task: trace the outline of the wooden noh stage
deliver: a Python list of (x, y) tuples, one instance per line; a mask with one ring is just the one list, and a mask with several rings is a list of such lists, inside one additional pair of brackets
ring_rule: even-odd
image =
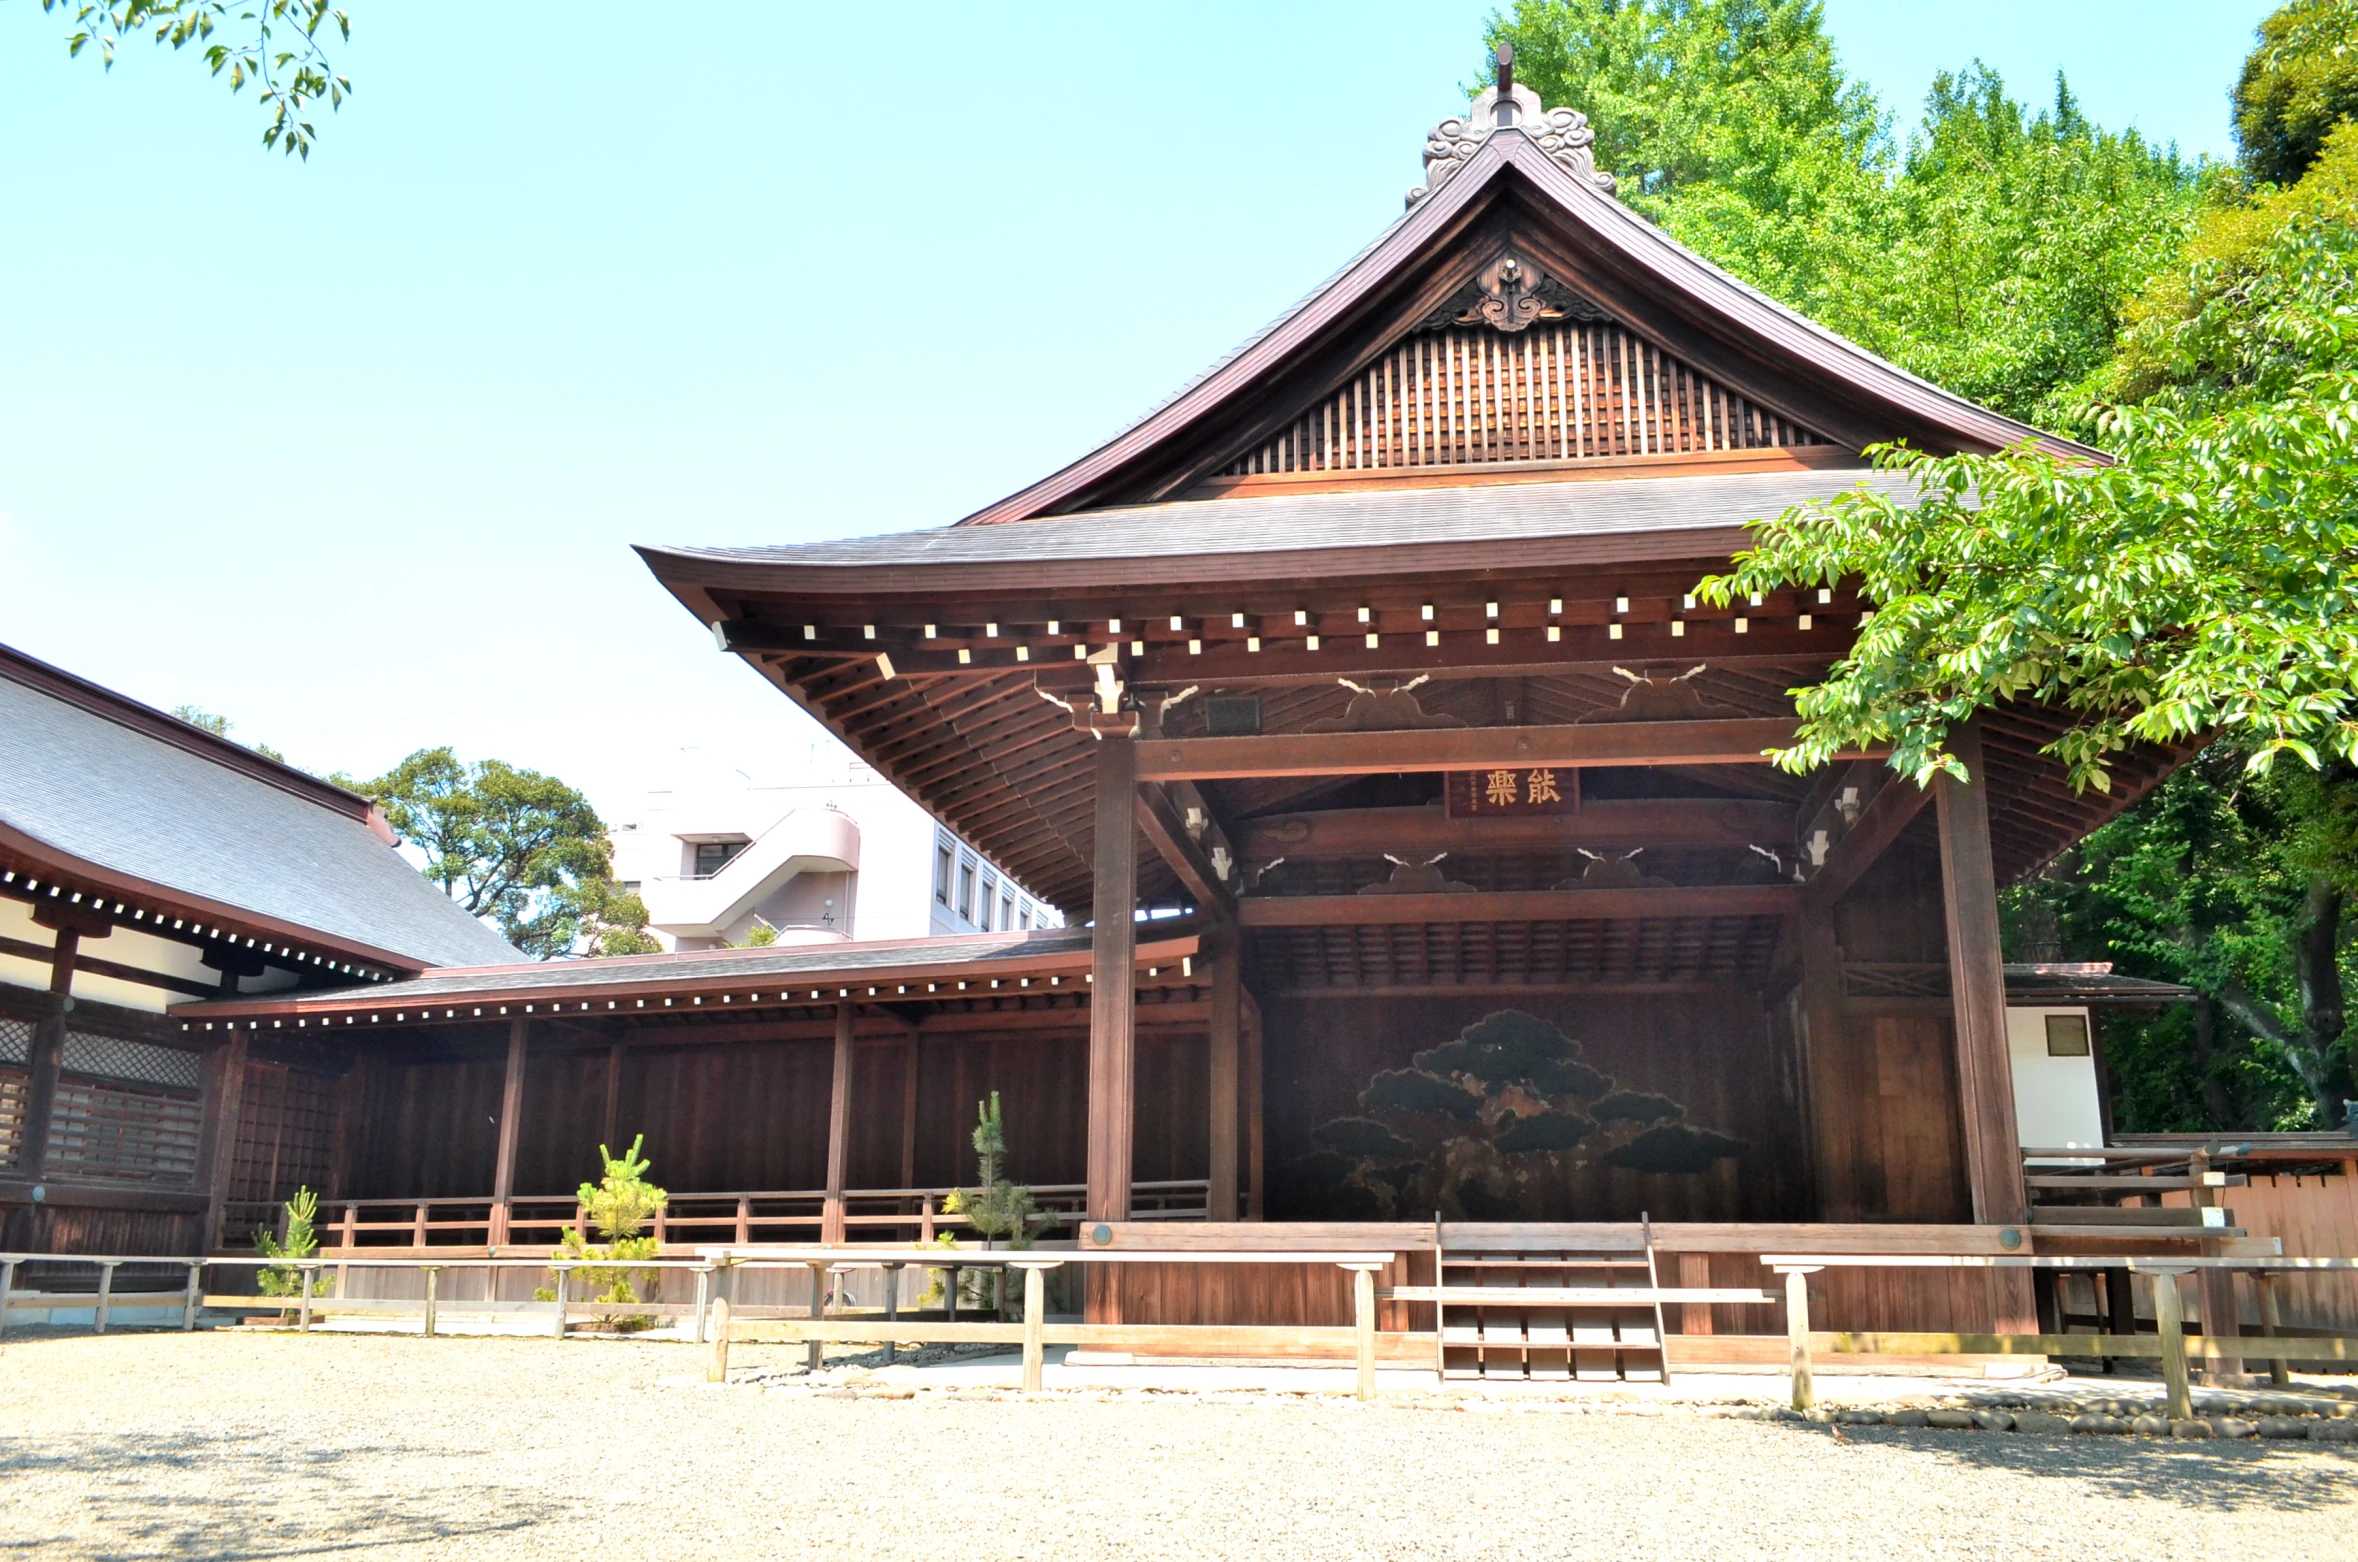
[[(925, 806), (1066, 912), (1073, 930), (896, 946), (754, 951), (430, 975), (360, 996), (190, 1005), (181, 1016), (267, 1047), (358, 1059), (315, 1174), (342, 1200), (472, 1199), (447, 1230), (402, 1202), (359, 1205), (387, 1227), (366, 1238), (545, 1244), (598, 1145), (644, 1132), (681, 1241), (913, 1238), (928, 1191), (969, 1178), (975, 1101), (1000, 1093), (1020, 1180), (1058, 1189), (1083, 1247), (1327, 1246), (1400, 1252), (1391, 1283), (1430, 1284), (1453, 1231), (1500, 1253), (1561, 1257), (1611, 1233), (1649, 1233), (1663, 1284), (1759, 1287), (1762, 1252), (2043, 1253), (2100, 1236), (2032, 1226), (2011, 1094), (1996, 894), (2151, 787), (2182, 754), (2123, 754), (2108, 796), (2079, 795), (2041, 749), (2066, 723), (2032, 705), (1987, 710), (1953, 734), (1972, 779), (1920, 789), (1867, 754), (1800, 776), (1765, 761), (1796, 730), (1790, 691), (1822, 675), (1871, 611), (1846, 582), (1710, 607), (1689, 593), (1745, 542), (1744, 523), (1856, 484), (1893, 488), (1859, 453), (1877, 440), (1983, 453), (2022, 442), (2101, 459), (1910, 377), (1726, 277), (1626, 209), (1591, 163), (1584, 120), (1508, 83), (1433, 131), (1407, 212), (1305, 301), (1102, 448), (948, 528), (795, 547), (642, 549), (653, 573), (713, 635)], [(1184, 1323), (1347, 1322), (1350, 1277), (1282, 1266), (1092, 1265), (1093, 1320)], [(1830, 1271), (1815, 1317), (1837, 1329), (2030, 1330), (2033, 1288), (2019, 1270)], [(1777, 1329), (1773, 1307), (1673, 1306), (1674, 1333), (1757, 1336)], [(1390, 1302), (1387, 1329), (1431, 1330), (1431, 1304)]]

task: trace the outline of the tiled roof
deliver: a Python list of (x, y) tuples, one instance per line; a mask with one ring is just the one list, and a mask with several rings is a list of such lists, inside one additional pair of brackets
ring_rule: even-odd
[(1422, 544), (1515, 541), (1735, 527), (1859, 485), (1899, 497), (1913, 496), (1913, 481), (1899, 473), (1835, 470), (1375, 490), (1183, 501), (1096, 510), (1013, 525), (948, 527), (800, 545), (650, 550), (685, 558), (794, 568), (942, 566), (1275, 554)]
[(518, 959), (518, 952), (427, 882), (367, 825), (365, 802), (243, 754), (215, 756), (201, 733), (168, 742), (171, 719), (15, 655), (0, 656), (0, 825), (71, 859), (430, 967)]

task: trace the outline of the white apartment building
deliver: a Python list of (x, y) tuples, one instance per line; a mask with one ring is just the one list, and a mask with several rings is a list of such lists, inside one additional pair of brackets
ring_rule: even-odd
[(758, 780), (687, 750), (670, 783), (646, 794), (635, 819), (611, 830), (615, 876), (643, 899), (650, 912), (650, 930), (667, 950), (701, 950), (743, 944), (766, 925), (779, 945), (893, 939), (1062, 926), (1062, 917), (863, 763), (833, 744), (814, 744), (786, 781)]

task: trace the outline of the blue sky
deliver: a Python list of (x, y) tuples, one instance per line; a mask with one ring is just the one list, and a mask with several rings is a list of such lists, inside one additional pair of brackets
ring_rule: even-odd
[[(1302, 294), (1396, 214), (1427, 129), (1475, 69), (1486, 3), (895, 7), (889, 28), (852, 7), (349, 0), (357, 31), (339, 61), (359, 88), (307, 167), (260, 151), (258, 115), (186, 59), (135, 46), (109, 76), (63, 55), (63, 21), (19, 0), (0, 7), (0, 639), (157, 704), (198, 703), (309, 767), (371, 773), (438, 741), (565, 775), (617, 819), (680, 747), (761, 770), (815, 732), (653, 586), (630, 542), (775, 543), (944, 523), (1076, 456)], [(2196, 152), (2229, 153), (2225, 92), (2266, 3), (1827, 0), (1842, 57), (1908, 122), (1935, 70), (1984, 57), (2033, 100), (2066, 68), (2090, 116)]]

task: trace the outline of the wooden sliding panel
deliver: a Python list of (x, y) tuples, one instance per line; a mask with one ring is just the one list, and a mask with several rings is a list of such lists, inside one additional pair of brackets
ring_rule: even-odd
[(837, 1005), (834, 1041), (821, 1241), (829, 1245), (846, 1240), (845, 1191), (849, 1151), (851, 1077), (853, 1064), (855, 1005), (847, 1001)]
[(494, 1172), (493, 1202), (490, 1214), (489, 1242), (494, 1248), (507, 1242), (523, 1098), (528, 1022), (521, 1016), (512, 1018), (509, 1033)]
[(1935, 782), (1965, 1159), (1974, 1219), (1982, 1223), (2013, 1223), (2025, 1219), (2027, 1198), (2020, 1158), (2006, 1027), (2006, 1002), (1980, 725), (1979, 717), (1951, 736), (1950, 747), (1972, 778), (1965, 784), (1944, 773)]
[(1128, 1219), (1133, 1158), (1135, 1051), (1134, 997), (1135, 909), (1137, 877), (1134, 816), (1137, 781), (1137, 746), (1133, 739), (1116, 734), (1101, 738), (1096, 756), (1094, 825), (1093, 964), (1090, 1005), (1086, 1211), (1091, 1221), (1118, 1221)]
[(1229, 929), (1211, 963), (1208, 1078), (1210, 1167), (1207, 1218), (1214, 1221), (1235, 1221), (1238, 1217), (1241, 1044), (1241, 940)]
[(210, 1136), (200, 1154), (208, 1202), (201, 1242), (208, 1252), (221, 1244), (224, 1209), (237, 1157), (251, 1032), (233, 1030), (219, 1054), (209, 1082), (212, 1087), (208, 1104)]

